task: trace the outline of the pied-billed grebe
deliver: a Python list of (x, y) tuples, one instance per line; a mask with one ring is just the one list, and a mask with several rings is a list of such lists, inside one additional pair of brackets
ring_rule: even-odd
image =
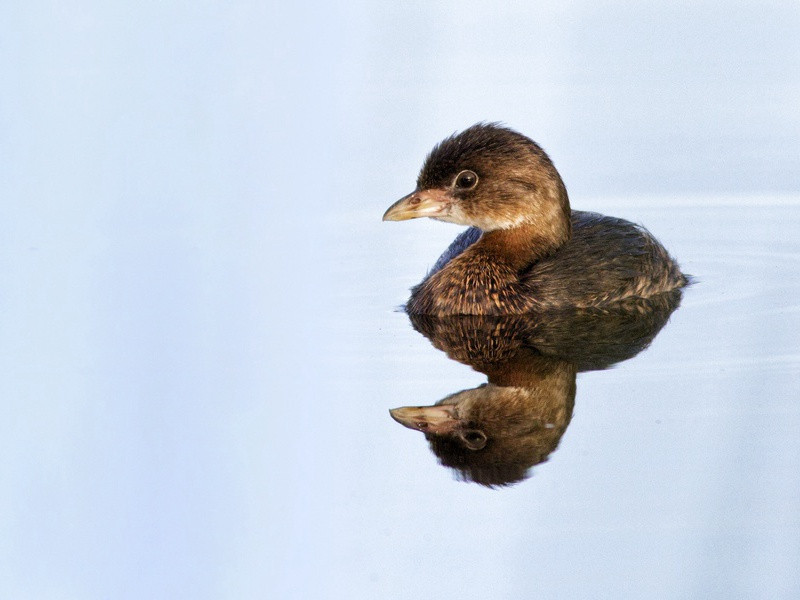
[(531, 139), (501, 125), (479, 123), (440, 142), (429, 154), (418, 177), (416, 190), (389, 207), (382, 219), (396, 221), (424, 217), (471, 226), (455, 240), (413, 292), (406, 306), (408, 313), (444, 316), (456, 314), (487, 315), (517, 314), (572, 307), (600, 307), (630, 298), (646, 298), (686, 286), (687, 280), (662, 245), (643, 228), (625, 220), (570, 209), (566, 188), (548, 155)]
[(459, 478), (489, 486), (508, 485), (524, 478), (531, 467), (544, 461), (556, 448), (570, 421), (576, 394), (576, 373), (607, 368), (620, 361), (630, 359), (648, 346), (680, 303), (680, 290), (644, 299), (631, 299), (601, 308), (549, 311), (543, 319), (537, 314), (495, 316), (455, 315), (442, 317), (409, 314), (413, 327), (451, 358), (487, 375), (487, 384), (451, 395), (432, 406), (408, 406), (389, 411), (393, 418), (406, 427), (422, 432), (442, 465), (452, 467)]
[[(433, 406), (411, 406), (390, 410), (391, 417), (408, 428), (423, 432), (442, 465), (453, 468), (462, 479), (490, 486), (509, 485), (524, 479), (530, 468), (545, 461), (558, 445), (571, 420), (576, 392), (576, 377), (574, 367), (568, 362), (541, 356), (530, 350), (521, 350), (519, 355), (505, 365), (497, 365), (489, 383), (450, 395)], [(510, 383), (503, 382), (501, 372), (512, 378)], [(494, 377), (502, 383), (491, 383)]]

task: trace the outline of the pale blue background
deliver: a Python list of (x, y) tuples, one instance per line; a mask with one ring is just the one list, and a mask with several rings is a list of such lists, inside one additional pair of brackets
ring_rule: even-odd
[[(228, 2), (10, 2), (0, 5), (0, 458), (0, 598), (448, 598), (797, 597), (800, 593), (799, 330), (800, 4), (796, 2), (421, 2), (402, 5)], [(510, 490), (492, 491), (452, 481), (413, 434), (389, 421), (386, 408), (428, 402), (483, 381), (479, 375), (443, 359), (392, 310), (458, 229), (437, 223), (383, 224), (379, 216), (392, 201), (412, 188), (421, 160), (435, 141), (478, 120), (501, 120), (535, 138), (550, 152), (568, 185), (573, 205), (644, 221), (701, 281), (651, 350), (619, 370), (579, 378), (575, 420), (556, 455), (531, 480)]]

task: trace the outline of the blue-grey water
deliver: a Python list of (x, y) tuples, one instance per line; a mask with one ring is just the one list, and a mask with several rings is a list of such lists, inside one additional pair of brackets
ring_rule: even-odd
[[(393, 7), (354, 2), (348, 8), (232, 2), (108, 4), (89, 0), (73, 3), (11, 1), (0, 7), (0, 153), (0, 457), (0, 597), (7, 598), (573, 598), (797, 598), (800, 591), (800, 38), (800, 5), (794, 2), (671, 3), (516, 3), (492, 6), (444, 1)], [(697, 280), (649, 349), (612, 369), (578, 374), (574, 414), (558, 448), (525, 482), (499, 490), (458, 481), (431, 455), (421, 435), (392, 421), (388, 408), (427, 404), (487, 379), (432, 347), (396, 309), (460, 228), (437, 222), (381, 223), (382, 211), (411, 188), (426, 151), (443, 136), (480, 120), (502, 120), (542, 143), (563, 175), (574, 206), (644, 223)]]

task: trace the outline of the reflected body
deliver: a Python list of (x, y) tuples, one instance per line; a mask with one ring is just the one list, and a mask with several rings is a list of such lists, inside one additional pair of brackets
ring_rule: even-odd
[(571, 420), (576, 394), (576, 374), (580, 371), (603, 369), (636, 355), (650, 344), (680, 302), (680, 291), (619, 303), (613, 310), (585, 309), (547, 313), (496, 317), (478, 316), (438, 317), (411, 315), (413, 325), (451, 358), (471, 366), (489, 377), (486, 384), (450, 395), (432, 406), (407, 406), (390, 411), (393, 418), (404, 426), (424, 433), (442, 465), (453, 468), (462, 479), (490, 486), (505, 486), (524, 479), (530, 468), (546, 460), (557, 447)]
[(439, 143), (427, 158), (419, 176), (416, 190), (389, 207), (383, 220), (403, 220), (424, 217), (471, 226), (455, 240), (413, 292), (406, 306), (408, 313), (443, 316), (456, 314), (473, 315), (523, 314), (546, 309), (573, 307), (599, 307), (634, 298), (648, 298), (685, 287), (687, 279), (665, 249), (646, 229), (624, 220), (571, 209), (565, 185), (547, 154), (532, 140), (507, 128), (492, 124), (478, 124)]

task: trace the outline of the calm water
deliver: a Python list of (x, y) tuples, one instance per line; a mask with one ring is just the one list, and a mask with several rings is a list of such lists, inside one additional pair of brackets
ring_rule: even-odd
[(351, 353), (339, 358), (338, 430), (354, 438), (340, 443), (351, 451), (348, 467), (357, 478), (342, 486), (342, 504), (364, 509), (337, 514), (332, 553), (344, 552), (342, 571), (361, 573), (361, 590), (402, 589), (410, 598), (444, 582), (454, 597), (489, 588), (499, 597), (514, 597), (539, 591), (572, 597), (667, 594), (676, 597), (791, 597), (800, 587), (796, 564), (800, 557), (800, 443), (798, 332), (800, 328), (800, 252), (798, 204), (786, 200), (758, 198), (733, 201), (672, 198), (672, 210), (598, 201), (597, 209), (646, 223), (698, 280), (649, 349), (612, 369), (578, 374), (573, 419), (550, 460), (534, 468), (530, 478), (512, 488), (491, 490), (454, 480), (450, 470), (439, 466), (420, 435), (396, 424), (383, 412), (392, 406), (432, 404), (449, 394), (487, 382), (485, 376), (449, 359), (412, 328), (406, 316), (388, 309), (405, 299), (403, 287), (415, 283), (424, 270), (418, 256), (436, 257), (431, 238), (452, 233), (452, 228), (442, 224), (370, 224), (366, 216), (353, 216), (354, 226), (375, 236), (368, 256), (357, 246), (346, 258), (344, 303), (357, 302), (368, 311), (354, 316), (345, 309), (336, 321)]
[[(796, 2), (644, 3), (545, 2), (492, 5), (441, 0), (413, 6), (352, 2), (339, 9), (296, 2), (279, 8), (261, 2), (111, 3), (88, 0), (74, 3), (10, 1), (0, 7), (0, 69), (7, 80), (0, 98), (0, 527), (0, 597), (18, 599), (192, 598), (271, 599), (474, 598), (800, 598), (800, 185), (800, 6)], [(486, 383), (487, 376), (446, 357), (397, 308), (460, 228), (436, 222), (382, 223), (383, 210), (411, 188), (424, 155), (440, 138), (480, 120), (502, 120), (541, 143), (562, 173), (574, 206), (644, 223), (697, 280), (648, 349), (610, 369), (577, 373), (573, 414), (554, 452), (517, 485), (495, 490), (459, 480), (432, 455), (423, 437), (391, 420), (389, 408), (428, 404)]]

